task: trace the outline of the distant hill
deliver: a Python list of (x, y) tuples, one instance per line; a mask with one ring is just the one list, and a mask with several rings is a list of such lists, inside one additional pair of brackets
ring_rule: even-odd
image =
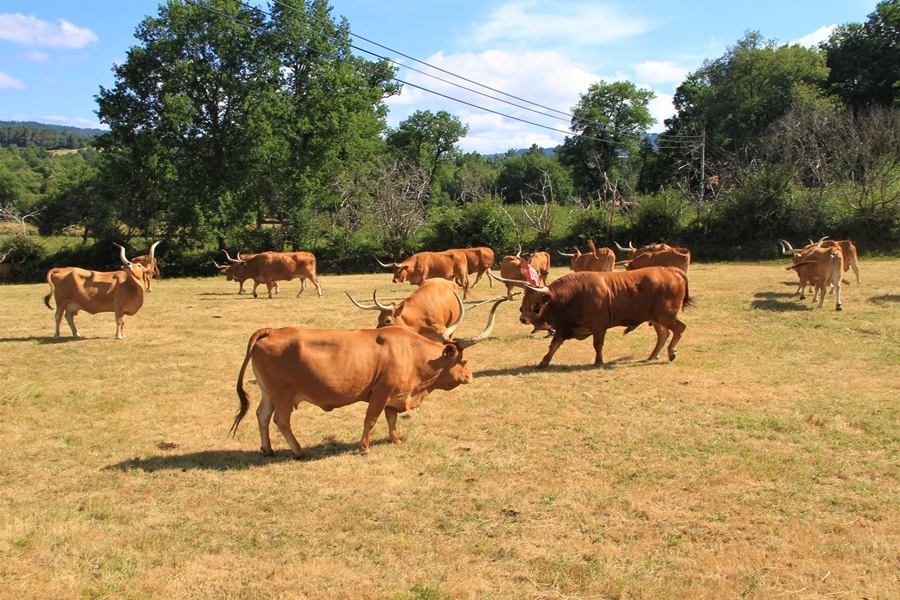
[(7, 121), (0, 121), (0, 147), (16, 146), (22, 148), (31, 146), (47, 150), (74, 149), (84, 148), (92, 145), (96, 137), (104, 133), (104, 130), (82, 128), (33, 122)]

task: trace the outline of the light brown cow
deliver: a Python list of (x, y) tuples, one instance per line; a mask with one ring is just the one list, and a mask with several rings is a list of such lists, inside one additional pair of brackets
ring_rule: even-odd
[(300, 297), (307, 287), (307, 280), (312, 281), (317, 290), (318, 296), (322, 297), (322, 291), (316, 276), (316, 260), (313, 254), (306, 252), (273, 252), (269, 251), (253, 255), (249, 258), (240, 257), (232, 262), (234, 269), (234, 279), (240, 281), (242, 286), (243, 280), (253, 279), (254, 283), (252, 290), (252, 294), (254, 298), (258, 297), (256, 289), (262, 283), (266, 284), (269, 298), (273, 298), (273, 290), (277, 289), (279, 281), (290, 281), (297, 278), (301, 279), (301, 288), (296, 297)]
[(576, 247), (576, 253), (570, 254), (558, 252), (563, 256), (572, 258), (571, 269), (576, 272), (590, 271), (595, 272), (608, 272), (613, 270), (613, 266), (615, 262), (615, 254), (610, 248), (596, 248), (593, 240), (589, 240), (589, 244), (590, 252), (582, 254)]
[(691, 261), (691, 254), (689, 249), (684, 247), (672, 247), (666, 244), (653, 244), (636, 249), (629, 243), (629, 248), (624, 248), (616, 243), (617, 248), (628, 253), (628, 258), (622, 261), (616, 262), (616, 265), (624, 265), (626, 270), (633, 270), (653, 266), (663, 266), (680, 268), (687, 275)]
[[(447, 251), (461, 253), (466, 257), (468, 275), (476, 275), (475, 281), (470, 284), (470, 288), (474, 287), (480, 280), (484, 274), (492, 268), (495, 257), (493, 250), (487, 247), (472, 247), (474, 248), (452, 249)], [(489, 279), (489, 286), (493, 287), (493, 280)]]
[(537, 271), (543, 284), (547, 286), (551, 265), (551, 258), (549, 253), (542, 251), (531, 253), (529, 260), (530, 265)]
[(102, 312), (114, 312), (116, 320), (116, 339), (125, 339), (124, 329), (126, 316), (135, 315), (142, 306), (144, 298), (144, 280), (145, 270), (143, 266), (127, 260), (124, 248), (116, 244), (120, 249), (120, 257), (123, 270), (111, 272), (96, 272), (75, 267), (53, 268), (47, 272), (47, 281), (50, 286), (50, 292), (44, 299), (45, 304), (52, 310), (49, 300), (53, 295), (56, 305), (55, 328), (54, 338), (60, 338), (60, 325), (64, 314), (74, 337), (82, 337), (75, 326), (74, 318), (81, 309), (93, 315)]
[[(501, 261), (500, 270), (500, 278), (521, 281), (528, 281), (528, 268), (531, 267), (537, 275), (537, 281), (531, 282), (536, 285), (539, 284), (547, 285), (548, 281), (550, 260), (549, 254), (545, 252), (537, 252), (530, 255), (522, 256), (521, 245), (519, 250), (515, 256), (511, 255), (504, 256)], [(512, 299), (512, 290), (514, 286), (507, 284), (507, 296)]]
[(251, 336), (237, 382), (240, 407), (231, 429), (233, 435), (250, 406), (243, 384), (244, 374), (250, 361), (261, 393), (261, 400), (256, 412), (259, 426), (262, 452), (270, 457), (273, 453), (269, 432), (272, 417), (290, 447), (294, 458), (303, 458), (303, 450), (293, 434), (290, 421), (293, 410), (301, 402), (306, 401), (328, 411), (358, 402), (368, 402), (360, 446), (363, 455), (369, 452), (371, 432), (380, 415), (385, 413), (391, 441), (398, 445), (401, 441), (396, 428), (397, 415), (420, 405), (426, 395), (437, 389), (450, 391), (473, 380), (463, 354), (465, 349), (487, 338), (492, 330), (495, 312), (504, 297), (492, 307), (485, 329), (478, 336), (454, 341), (449, 338), (462, 321), (465, 312), (444, 332), (442, 345), (401, 327), (357, 330), (331, 330), (298, 328), (260, 329)]
[(461, 254), (452, 251), (436, 252), (428, 252), (424, 251), (415, 254), (399, 263), (395, 262), (387, 264), (377, 261), (382, 267), (393, 268), (393, 283), (402, 283), (406, 281), (413, 285), (419, 286), (425, 281), (432, 278), (452, 280), (464, 290), (464, 299), (469, 297), (470, 289), (468, 274), (467, 259)]
[(444, 341), (442, 337), (447, 328), (458, 319), (462, 311), (456, 284), (445, 279), (431, 279), (426, 281), (408, 297), (398, 304), (383, 305), (377, 301), (377, 291), (373, 293), (373, 305), (367, 306), (356, 301), (349, 293), (345, 292), (356, 307), (365, 310), (375, 310), (380, 311), (376, 328), (391, 326), (399, 326), (410, 330), (436, 342)]
[[(832, 285), (836, 299), (835, 310), (841, 311), (842, 307), (840, 295), (842, 274), (844, 270), (842, 250), (838, 244), (831, 247), (815, 247), (801, 253), (799, 262), (785, 268), (797, 270), (802, 284), (805, 288), (805, 281), (816, 287), (813, 300), (819, 299), (819, 308), (823, 308), (826, 291)], [(805, 297), (801, 292), (801, 300)]]
[(782, 253), (788, 255), (793, 255), (795, 258), (794, 262), (797, 263), (797, 257), (801, 252), (814, 247), (828, 248), (836, 245), (840, 246), (842, 253), (844, 266), (843, 267), (845, 273), (852, 268), (856, 276), (857, 284), (861, 283), (858, 264), (858, 255), (856, 246), (849, 240), (831, 240), (827, 236), (820, 239), (818, 243), (811, 242), (802, 249), (796, 251), (787, 240), (777, 240), (782, 247)]
[[(228, 265), (220, 265), (213, 260), (212, 262), (221, 274), (225, 275), (227, 281), (236, 281), (240, 284), (238, 294), (245, 294), (244, 283), (248, 278), (245, 274), (246, 269), (242, 265), (257, 255), (255, 254), (245, 254), (237, 253), (238, 259), (232, 259), (229, 255), (227, 251), (223, 249), (222, 252), (224, 252), (229, 263)], [(274, 293), (280, 293), (280, 288), (278, 281), (275, 281), (274, 288)]]
[(691, 304), (693, 300), (689, 297), (687, 276), (680, 269), (669, 267), (651, 267), (632, 271), (616, 272), (580, 272), (567, 275), (546, 286), (537, 288), (518, 281), (512, 283), (525, 290), (520, 311), (520, 321), (539, 329), (555, 331), (548, 352), (537, 367), (546, 367), (563, 342), (568, 339), (582, 340), (592, 335), (595, 354), (595, 367), (603, 365), (602, 353), (606, 332), (611, 327), (626, 326), (625, 334), (648, 321), (657, 332), (657, 342), (648, 360), (656, 360), (671, 331), (672, 337), (667, 350), (670, 362), (675, 359), (677, 346), (687, 326), (677, 317), (683, 307)]
[(151, 280), (154, 278), (160, 281), (161, 275), (155, 255), (155, 249), (161, 241), (157, 241), (152, 244), (147, 255), (138, 255), (130, 260), (133, 263), (141, 264), (145, 270), (145, 288), (147, 292), (151, 292)]

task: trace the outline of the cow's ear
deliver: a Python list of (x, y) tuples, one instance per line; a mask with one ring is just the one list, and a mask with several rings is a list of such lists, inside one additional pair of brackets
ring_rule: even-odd
[(455, 358), (459, 353), (459, 351), (455, 344), (445, 344), (443, 355), (446, 358)]

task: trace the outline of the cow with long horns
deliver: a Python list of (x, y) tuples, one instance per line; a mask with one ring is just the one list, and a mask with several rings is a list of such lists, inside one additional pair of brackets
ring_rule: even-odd
[(301, 288), (296, 297), (300, 297), (307, 287), (307, 280), (311, 281), (316, 288), (318, 296), (322, 297), (322, 291), (316, 275), (316, 259), (314, 255), (308, 252), (279, 252), (269, 251), (253, 255), (249, 257), (238, 255), (238, 259), (230, 259), (233, 267), (233, 278), (239, 281), (243, 290), (243, 280), (252, 279), (254, 283), (252, 290), (253, 298), (257, 297), (257, 287), (261, 284), (266, 284), (269, 298), (273, 298), (273, 291), (277, 291), (279, 281), (290, 281), (297, 278), (301, 279)]
[(356, 330), (331, 330), (298, 328), (260, 329), (251, 336), (237, 382), (237, 389), (240, 405), (231, 429), (233, 435), (249, 408), (249, 401), (243, 386), (244, 373), (250, 361), (261, 393), (260, 403), (256, 411), (261, 439), (261, 451), (270, 457), (273, 453), (269, 432), (272, 418), (289, 445), (295, 459), (303, 458), (303, 450), (292, 432), (290, 415), (300, 402), (306, 401), (328, 411), (358, 402), (368, 402), (360, 446), (363, 455), (369, 452), (371, 432), (380, 415), (385, 413), (391, 441), (396, 444), (401, 443), (396, 426), (397, 415), (419, 406), (427, 395), (437, 389), (449, 391), (472, 381), (472, 374), (463, 355), (465, 349), (486, 339), (492, 330), (496, 308), (505, 298), (498, 300), (492, 308), (485, 329), (474, 337), (454, 341), (450, 337), (462, 321), (465, 311), (457, 296), (461, 316), (442, 334), (443, 343), (437, 343), (402, 327)]
[(441, 279), (431, 279), (426, 281), (402, 302), (385, 305), (379, 302), (376, 297), (377, 291), (373, 292), (373, 305), (364, 305), (358, 302), (347, 292), (348, 296), (353, 304), (362, 310), (376, 310), (380, 312), (376, 328), (395, 326), (406, 328), (436, 342), (441, 342), (443, 334), (451, 324), (459, 318), (460, 312), (456, 284), (450, 281)]
[(463, 254), (453, 251), (433, 252), (423, 251), (413, 255), (401, 262), (384, 263), (376, 259), (382, 267), (394, 269), (392, 283), (402, 283), (408, 281), (411, 285), (421, 286), (426, 280), (434, 278), (454, 281), (457, 285), (463, 288), (464, 298), (469, 298), (470, 289), (467, 260)]
[(73, 336), (82, 337), (75, 325), (74, 318), (81, 309), (93, 315), (102, 312), (114, 312), (116, 320), (116, 339), (125, 339), (124, 329), (126, 317), (137, 313), (144, 303), (144, 279), (146, 271), (141, 264), (131, 262), (126, 257), (124, 247), (116, 244), (119, 248), (122, 270), (111, 272), (90, 271), (76, 267), (53, 268), (48, 271), (46, 279), (50, 287), (50, 292), (44, 299), (46, 306), (52, 310), (49, 300), (52, 295), (56, 304), (55, 327), (54, 338), (60, 338), (60, 324), (64, 314)]
[(792, 260), (793, 264), (785, 269), (798, 271), (800, 299), (805, 299), (805, 289), (808, 284), (814, 287), (813, 301), (819, 299), (819, 308), (823, 307), (826, 292), (831, 288), (835, 294), (836, 299), (835, 310), (842, 311), (841, 294), (842, 273), (845, 271), (842, 247), (838, 244), (827, 246), (823, 245), (824, 238), (816, 244), (803, 250), (792, 252)]
[[(218, 269), (221, 274), (225, 275), (227, 281), (236, 281), (240, 284), (238, 294), (245, 294), (244, 283), (249, 278), (246, 267), (246, 262), (252, 259), (256, 254), (245, 254), (237, 253), (237, 259), (231, 258), (227, 251), (223, 249), (222, 251), (230, 264), (224, 265), (220, 265), (214, 260), (212, 261), (214, 266)], [(279, 283), (276, 279), (274, 283), (274, 293), (280, 293), (280, 288)]]
[(617, 249), (628, 254), (627, 259), (614, 263), (618, 265), (624, 265), (626, 270), (633, 270), (653, 266), (676, 267), (687, 273), (691, 262), (691, 254), (689, 249), (684, 247), (674, 247), (661, 243), (648, 245), (640, 248), (634, 248), (630, 241), (628, 248), (624, 248), (616, 242)]
[(571, 268), (574, 272), (592, 271), (593, 272), (609, 272), (614, 270), (615, 254), (610, 248), (597, 248), (592, 239), (589, 242), (590, 251), (586, 253), (581, 253), (576, 246), (575, 253), (565, 253), (558, 251), (560, 255), (572, 259)]
[(675, 359), (678, 344), (686, 327), (678, 317), (679, 312), (692, 301), (688, 294), (688, 278), (681, 269), (666, 267), (651, 267), (632, 271), (618, 272), (580, 272), (567, 275), (546, 286), (534, 287), (520, 281), (500, 280), (525, 289), (520, 310), (520, 321), (540, 329), (555, 330), (548, 352), (537, 367), (546, 367), (563, 342), (570, 339), (582, 340), (592, 335), (595, 354), (595, 367), (603, 365), (602, 351), (607, 330), (613, 327), (624, 326), (626, 334), (645, 322), (649, 322), (657, 333), (657, 343), (647, 360), (656, 360), (671, 332), (672, 338), (667, 350), (670, 362)]
[(161, 273), (158, 267), (158, 262), (155, 256), (155, 249), (160, 244), (160, 240), (152, 244), (147, 254), (134, 257), (130, 262), (139, 264), (144, 267), (145, 272), (144, 277), (145, 288), (147, 292), (151, 292), (151, 279), (161, 280)]

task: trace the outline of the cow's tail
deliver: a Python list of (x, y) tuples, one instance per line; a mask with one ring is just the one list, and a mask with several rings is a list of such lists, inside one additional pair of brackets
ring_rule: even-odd
[(50, 304), (50, 299), (53, 295), (55, 290), (54, 284), (52, 280), (52, 275), (55, 273), (56, 269), (52, 269), (47, 272), (46, 280), (50, 287), (50, 292), (45, 296), (44, 300), (45, 304), (49, 309), (53, 310), (53, 308)]
[(690, 296), (689, 291), (689, 280), (686, 272), (680, 269), (677, 269), (679, 275), (683, 278), (685, 285), (685, 295), (682, 304), (682, 309), (694, 306), (694, 298)]
[(236, 385), (236, 389), (240, 402), (240, 407), (229, 433), (234, 437), (238, 426), (246, 414), (249, 408), (249, 401), (243, 386), (243, 381), (247, 366), (250, 360), (251, 354), (254, 347), (259, 340), (269, 335), (271, 330), (267, 328), (261, 329), (254, 333), (249, 340), (245, 358), (241, 367)]

